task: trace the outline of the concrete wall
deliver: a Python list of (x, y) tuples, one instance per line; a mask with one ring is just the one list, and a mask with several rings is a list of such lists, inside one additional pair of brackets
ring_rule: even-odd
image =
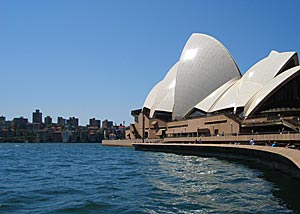
[[(127, 139), (125, 140), (102, 140), (102, 145), (107, 146), (117, 146), (132, 147), (132, 144), (137, 143), (142, 143), (142, 139), (130, 139), (132, 140)], [(160, 143), (163, 141), (159, 139), (145, 139), (144, 142), (147, 143)]]
[(171, 136), (175, 134), (184, 135), (191, 135), (191, 133), (195, 133), (199, 132), (199, 136), (204, 135), (205, 131), (210, 133), (210, 135), (214, 135), (216, 131), (220, 135), (225, 134), (223, 135), (228, 135), (235, 134), (240, 132), (240, 124), (234, 120), (231, 119), (224, 115), (215, 115), (213, 116), (209, 116), (205, 117), (186, 120), (178, 121), (174, 121), (167, 123), (167, 135), (168, 133), (170, 137)]
[(162, 120), (158, 119), (151, 119), (147, 116), (140, 113), (138, 116), (138, 121), (131, 125), (130, 133), (126, 133), (128, 134), (126, 135), (130, 134), (130, 138), (133, 139), (134, 139), (134, 130), (133, 126), (134, 126), (141, 137), (143, 136), (143, 116), (144, 118), (144, 124), (145, 134), (145, 138), (154, 139), (159, 139), (160, 137), (160, 136), (156, 134), (158, 133), (159, 129), (166, 129), (166, 122)]
[(271, 143), (275, 142), (283, 144), (292, 143), (299, 144), (300, 146), (300, 133), (287, 133), (285, 134), (271, 134), (249, 135), (240, 135), (236, 136), (232, 135), (226, 136), (219, 136), (197, 137), (186, 137), (170, 138), (166, 138), (165, 137), (164, 142), (194, 142), (195, 139), (200, 140), (200, 138), (203, 143), (233, 143), (237, 142), (247, 144), (249, 144), (251, 138), (253, 138), (256, 144), (257, 143), (263, 144), (266, 143), (271, 142)]
[(134, 144), (135, 149), (145, 151), (150, 151), (165, 152), (188, 155), (195, 155), (207, 157), (219, 157), (233, 159), (239, 159), (243, 161), (248, 160), (252, 160), (257, 162), (260, 164), (266, 165), (292, 174), (300, 178), (300, 152), (299, 150), (265, 146), (236, 145), (222, 144)]

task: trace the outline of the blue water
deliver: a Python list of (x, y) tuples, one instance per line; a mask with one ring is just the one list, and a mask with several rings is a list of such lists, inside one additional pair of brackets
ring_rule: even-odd
[(98, 144), (52, 144), (0, 144), (0, 213), (31, 213), (154, 213), (276, 213), (283, 213), (300, 212), (300, 187), (299, 180), (251, 163), (241, 164), (237, 162), (192, 156), (184, 156), (171, 154), (135, 151), (131, 148), (111, 147), (105, 147)]

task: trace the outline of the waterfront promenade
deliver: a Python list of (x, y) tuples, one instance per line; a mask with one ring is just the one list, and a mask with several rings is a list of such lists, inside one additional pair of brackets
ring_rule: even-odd
[[(300, 146), (300, 133), (285, 133), (283, 134), (266, 134), (244, 135), (233, 135), (217, 136), (195, 137), (178, 137), (174, 138), (152, 139), (145, 139), (144, 142), (147, 143), (158, 143), (156, 142), (165, 143), (193, 143), (195, 140), (200, 141), (200, 139), (202, 143), (210, 143), (212, 144), (221, 143), (225, 144), (236, 143), (248, 145), (252, 137), (257, 145), (264, 145), (267, 143), (272, 143), (276, 142), (280, 146), (284, 146), (290, 143)], [(102, 144), (108, 146), (132, 146), (133, 143), (141, 143), (143, 139), (133, 139), (131, 140), (128, 139), (124, 140), (103, 140)]]

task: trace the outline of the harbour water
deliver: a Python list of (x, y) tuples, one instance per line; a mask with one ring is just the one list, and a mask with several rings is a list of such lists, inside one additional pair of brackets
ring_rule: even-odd
[(27, 213), (151, 213), (276, 213), (283, 213), (300, 212), (300, 180), (281, 173), (249, 162), (241, 164), (237, 161), (220, 160), (216, 158), (205, 158), (194, 156), (186, 156), (171, 154), (135, 151), (131, 148), (111, 147), (106, 147), (99, 144), (44, 144), (0, 144), (0, 213)]

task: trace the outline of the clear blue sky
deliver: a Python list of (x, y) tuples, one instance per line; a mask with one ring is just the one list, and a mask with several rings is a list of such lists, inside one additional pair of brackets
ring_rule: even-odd
[(32, 112), (37, 108), (43, 112), (43, 116), (50, 115), (56, 120), (57, 116), (76, 116), (80, 118), (80, 124), (85, 125), (89, 118), (108, 119), (118, 123), (124, 121), (128, 124), (133, 121), (130, 111), (141, 107), (148, 93), (157, 82), (162, 79), (170, 67), (177, 61), (188, 38), (194, 32), (210, 34), (225, 45), (235, 59), (242, 73), (273, 50), (282, 51), (300, 51), (300, 38), (299, 15), (300, 1), (253, 0), (249, 1), (240, 0), (232, 1), (220, 0), (216, 1), (212, 0), (203, 1), (199, 0), (102, 0), (0, 0), (0, 51), (1, 97), (0, 114), (10, 119), (21, 116), (31, 119)]

